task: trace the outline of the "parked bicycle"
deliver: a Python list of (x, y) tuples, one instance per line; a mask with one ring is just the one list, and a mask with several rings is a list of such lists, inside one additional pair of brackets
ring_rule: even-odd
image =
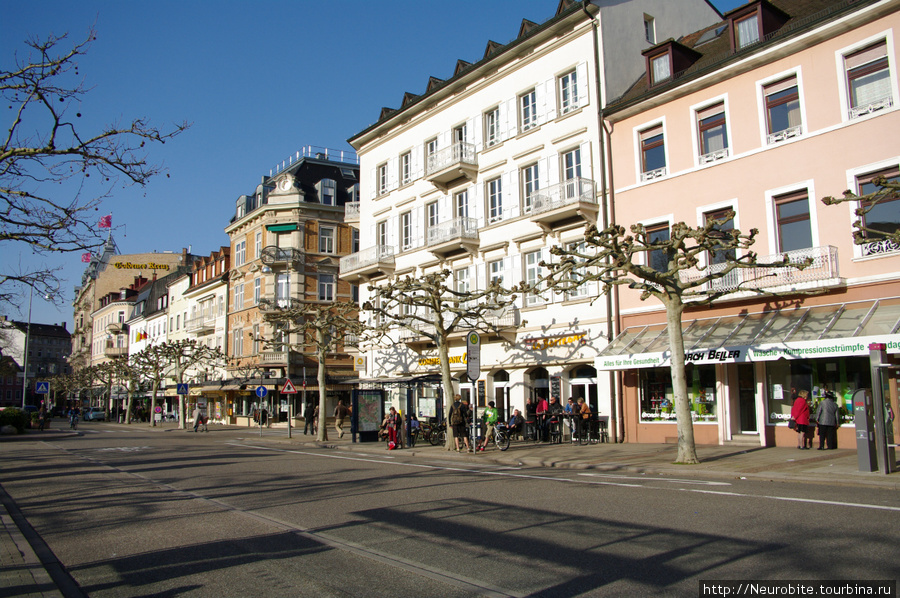
[(420, 426), (423, 439), (428, 441), (433, 446), (440, 446), (446, 443), (446, 425), (444, 421), (439, 423), (427, 424)]

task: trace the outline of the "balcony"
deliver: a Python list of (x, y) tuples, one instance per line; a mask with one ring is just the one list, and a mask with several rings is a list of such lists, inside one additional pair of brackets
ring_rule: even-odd
[[(809, 265), (802, 270), (784, 267), (768, 267), (736, 268), (723, 277), (709, 282), (704, 290), (710, 293), (736, 293), (746, 290), (777, 290), (782, 292), (792, 290), (828, 288), (843, 285), (844, 281), (839, 277), (837, 248), (832, 246), (823, 246), (758, 257), (757, 263), (773, 263), (780, 262), (786, 258), (788, 263), (801, 264), (810, 259)], [(703, 270), (688, 270), (681, 273), (682, 280), (689, 282), (724, 269), (726, 264), (714, 264)]]
[(260, 259), (264, 265), (270, 266), (293, 265), (302, 263), (304, 259), (303, 254), (300, 250), (293, 248), (282, 248), (274, 246), (268, 246), (263, 248), (260, 255)]
[(340, 258), (340, 278), (352, 282), (366, 281), (379, 276), (387, 276), (393, 273), (395, 266), (394, 250), (392, 246), (378, 245), (344, 257)]
[(594, 181), (578, 177), (543, 189), (536, 190), (529, 196), (530, 216), (531, 220), (547, 231), (557, 226), (579, 221), (583, 222), (596, 223), (599, 206), (596, 195)]
[(301, 301), (294, 298), (275, 298), (273, 299), (263, 298), (259, 300), (258, 307), (261, 312), (269, 313), (273, 312), (294, 309), (301, 307)]
[(438, 151), (427, 157), (425, 173), (425, 179), (433, 184), (444, 192), (455, 183), (472, 183), (476, 180), (478, 172), (478, 163), (474, 144), (458, 142), (447, 148)]
[(114, 334), (118, 334), (124, 332), (124, 324), (121, 322), (112, 322), (107, 325), (107, 332)]
[(213, 313), (202, 313), (189, 318), (185, 324), (185, 328), (188, 333), (199, 333), (210, 332), (215, 329), (216, 317)]
[(360, 218), (360, 202), (347, 202), (344, 206), (345, 210), (344, 215), (344, 221), (348, 224), (359, 224)]
[(127, 357), (128, 353), (128, 347), (118, 347), (114, 344), (109, 342), (105, 344), (104, 351), (104, 355), (110, 358)]
[(427, 234), (427, 249), (438, 257), (446, 257), (450, 255), (464, 252), (475, 253), (479, 246), (479, 237), (477, 223), (477, 219), (460, 217), (428, 227)]
[(860, 246), (863, 257), (867, 257), (890, 254), (900, 252), (900, 245), (892, 239), (887, 238), (868, 242)]

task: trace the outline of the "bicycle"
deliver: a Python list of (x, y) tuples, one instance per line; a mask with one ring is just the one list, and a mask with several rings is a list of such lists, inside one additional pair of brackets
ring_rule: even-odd
[(441, 446), (445, 444), (446, 440), (446, 425), (444, 421), (436, 424), (432, 424), (423, 430), (423, 438), (429, 441), (432, 446)]
[(78, 417), (75, 413), (69, 417), (70, 427), (70, 429), (75, 430), (77, 429)]
[(510, 434), (507, 425), (502, 423), (497, 423), (494, 427), (492, 434), (495, 446), (501, 451), (504, 451), (508, 449), (510, 445)]

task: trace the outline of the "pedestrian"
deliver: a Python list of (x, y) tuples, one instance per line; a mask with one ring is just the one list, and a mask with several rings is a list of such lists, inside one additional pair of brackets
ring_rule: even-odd
[(391, 406), (388, 414), (385, 418), (383, 425), (387, 433), (388, 439), (388, 451), (398, 447), (402, 448), (399, 443), (399, 432), (402, 422), (401, 418), (395, 407)]
[(315, 405), (311, 402), (307, 402), (304, 410), (305, 426), (304, 431), (304, 435), (307, 435), (309, 433), (315, 434), (314, 420), (315, 416)]
[(585, 431), (589, 423), (592, 413), (589, 405), (585, 402), (583, 398), (578, 398), (578, 411), (576, 419), (576, 434), (581, 439), (585, 439)]
[(536, 422), (536, 406), (532, 399), (528, 398), (525, 405), (525, 433), (526, 437), (535, 440), (537, 439)]
[(816, 411), (816, 419), (818, 428), (819, 440), (819, 445), (818, 450), (833, 449), (837, 449), (837, 428), (840, 423), (840, 419), (839, 408), (836, 403), (834, 393), (828, 390), (825, 394)]
[(454, 401), (451, 407), (449, 417), (449, 422), (451, 426), (454, 438), (456, 451), (460, 453), (460, 438), (463, 438), (467, 452), (471, 451), (469, 443), (466, 427), (467, 412), (463, 410), (468, 408), (462, 402), (460, 393), (454, 396)]
[(482, 417), (486, 427), (482, 443), (478, 450), (483, 452), (495, 431), (496, 424), (499, 418), (499, 414), (495, 406), (495, 401), (489, 401), (488, 406), (484, 411)]
[(39, 410), (38, 415), (38, 427), (39, 431), (43, 431), (47, 420), (47, 415), (48, 417), (46, 406), (42, 404)]
[(194, 421), (193, 431), (196, 433), (201, 422), (202, 418), (202, 413), (198, 404), (193, 411), (192, 414)]
[(339, 435), (339, 439), (343, 437), (344, 433), (343, 427), (345, 419), (350, 412), (344, 404), (343, 399), (340, 399), (335, 409), (334, 415), (335, 419), (335, 428)]
[(569, 428), (571, 438), (575, 438), (575, 422), (576, 406), (574, 397), (569, 397), (566, 405), (564, 408), (564, 413), (566, 414), (567, 424)]
[(803, 450), (807, 450), (806, 441), (806, 433), (809, 425), (810, 415), (810, 409), (807, 401), (808, 397), (808, 391), (804, 390), (800, 390), (797, 394), (791, 409), (791, 418), (795, 423), (795, 429), (798, 435), (798, 449)]
[(538, 432), (538, 439), (541, 441), (548, 441), (547, 432), (548, 422), (549, 404), (545, 397), (539, 397), (535, 407), (536, 420)]

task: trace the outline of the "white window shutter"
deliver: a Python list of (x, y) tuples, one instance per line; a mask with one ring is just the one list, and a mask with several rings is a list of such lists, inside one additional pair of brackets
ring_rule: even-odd
[(504, 121), (504, 128), (501, 136), (501, 140), (504, 140), (512, 138), (516, 136), (518, 132), (518, 119), (517, 98), (512, 98), (506, 102), (505, 116)]
[(375, 198), (377, 194), (377, 169), (372, 168), (370, 172), (369, 183), (369, 189), (368, 198), (371, 199)]
[(393, 157), (387, 162), (388, 174), (388, 190), (393, 190), (399, 187), (399, 157)]
[(554, 154), (547, 159), (549, 185), (552, 185), (561, 182), (560, 175), (560, 158), (559, 154)]
[(518, 217), (521, 213), (521, 199), (519, 195), (519, 180), (518, 171), (511, 171), (504, 174), (504, 207), (507, 214), (503, 215), (506, 218)]
[(581, 167), (582, 177), (590, 180), (594, 180), (593, 171), (593, 157), (591, 153), (591, 145), (590, 141), (585, 141), (581, 146)]
[(576, 66), (577, 94), (577, 103), (578, 107), (585, 107), (589, 102), (589, 89), (590, 87), (588, 65), (585, 61)]
[(469, 215), (477, 219), (477, 226), (482, 229), (486, 224), (486, 214), (484, 190), (484, 183), (477, 183), (468, 189)]
[(556, 90), (556, 78), (551, 78), (550, 80), (546, 81), (543, 87), (543, 98), (542, 102), (543, 108), (541, 111), (541, 118), (540, 122), (546, 122), (554, 120), (557, 116), (556, 99), (557, 95)]
[(411, 150), (411, 175), (414, 180), (422, 178), (424, 175), (424, 145), (418, 145)]

